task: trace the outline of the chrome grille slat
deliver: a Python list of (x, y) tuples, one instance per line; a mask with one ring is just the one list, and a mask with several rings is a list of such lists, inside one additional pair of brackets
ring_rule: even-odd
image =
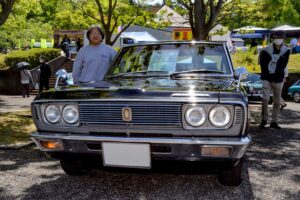
[(241, 124), (243, 120), (243, 111), (241, 107), (236, 106), (235, 109), (235, 119), (234, 124)]
[[(81, 123), (88, 124), (96, 124), (117, 125), (128, 125), (132, 126), (137, 125), (147, 125), (172, 126), (176, 126), (181, 125), (181, 103), (164, 105), (158, 104), (136, 103), (132, 102), (124, 103), (115, 103), (117, 104), (98, 102), (100, 103), (80, 103), (79, 106), (80, 119)], [(122, 108), (127, 108), (125, 107), (131, 108), (132, 114), (132, 121), (128, 122), (123, 121), (122, 116)]]

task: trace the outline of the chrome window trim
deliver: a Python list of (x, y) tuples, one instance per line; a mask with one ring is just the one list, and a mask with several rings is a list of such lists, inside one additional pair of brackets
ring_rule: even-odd
[(231, 75), (233, 78), (234, 74), (234, 70), (232, 60), (230, 55), (228, 49), (224, 43), (223, 46), (223, 47), (228, 61), (231, 72)]

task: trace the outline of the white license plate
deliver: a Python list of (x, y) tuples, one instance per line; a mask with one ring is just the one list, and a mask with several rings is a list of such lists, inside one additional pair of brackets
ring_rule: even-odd
[(104, 166), (122, 167), (135, 168), (151, 168), (151, 158), (150, 145), (148, 144), (126, 143), (104, 142), (102, 144), (102, 148), (103, 162)]

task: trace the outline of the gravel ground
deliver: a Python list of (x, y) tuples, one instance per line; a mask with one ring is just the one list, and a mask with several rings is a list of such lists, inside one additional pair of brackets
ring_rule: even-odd
[(259, 105), (251, 105), (251, 131), (253, 138), (253, 142), (247, 152), (242, 184), (237, 187), (226, 187), (219, 184), (215, 170), (209, 167), (182, 165), (182, 163), (168, 165), (164, 167), (158, 166), (154, 169), (146, 172), (113, 170), (94, 170), (88, 176), (78, 177), (70, 177), (64, 174), (57, 161), (49, 160), (42, 153), (35, 149), (30, 149), (0, 151), (0, 199), (118, 199), (188, 199), (268, 199), (272, 200), (283, 199), (300, 199), (300, 104), (288, 103), (288, 107), (281, 113), (281, 123), (284, 129), (280, 131), (268, 129), (262, 131), (257, 128), (260, 114)]

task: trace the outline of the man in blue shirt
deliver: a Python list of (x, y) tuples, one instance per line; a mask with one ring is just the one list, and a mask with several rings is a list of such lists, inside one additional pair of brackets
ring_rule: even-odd
[(89, 45), (82, 47), (78, 53), (75, 61), (73, 67), (72, 73), (74, 84), (78, 84), (82, 82), (86, 83), (93, 81), (99, 81), (103, 80), (105, 74), (109, 66), (116, 54), (116, 51), (112, 47), (107, 45), (102, 42), (105, 36), (103, 31), (97, 26), (93, 26), (87, 30), (87, 37), (89, 41)]

